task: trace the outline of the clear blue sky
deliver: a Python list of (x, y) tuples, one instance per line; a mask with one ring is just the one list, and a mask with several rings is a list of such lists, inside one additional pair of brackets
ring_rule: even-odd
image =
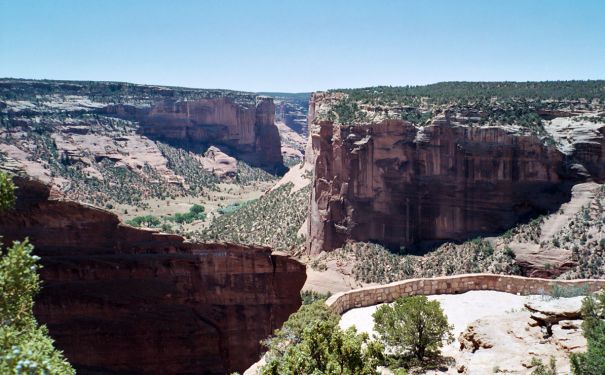
[(254, 91), (283, 91), (294, 92), (384, 84), (389, 85), (421, 84), (448, 80), (520, 80), (605, 79), (605, 0), (474, 0), (465, 1), (443, 0), (408, 1), (302, 0), (249, 1), (211, 0), (185, 1), (85, 0), (57, 1), (0, 0), (0, 77), (88, 80), (109, 80), (208, 88), (224, 88)]

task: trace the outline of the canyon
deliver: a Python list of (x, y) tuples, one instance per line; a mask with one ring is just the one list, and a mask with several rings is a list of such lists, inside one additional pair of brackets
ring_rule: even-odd
[(0, 216), (0, 232), (5, 243), (28, 237), (41, 259), (42, 291), (37, 298), (34, 311), (37, 319), (47, 326), (59, 349), (63, 350), (70, 363), (82, 374), (125, 374), (129, 373), (154, 374), (221, 374), (244, 370), (259, 358), (262, 351), (259, 342), (280, 326), (301, 304), (300, 290), (306, 278), (304, 265), (284, 255), (272, 254), (270, 248), (222, 243), (191, 243), (176, 235), (161, 234), (150, 230), (136, 229), (120, 223), (116, 215), (100, 209), (63, 199), (42, 183), (16, 176), (17, 201), (14, 209)]
[(361, 106), (365, 121), (336, 121), (331, 114), (347, 97), (347, 93), (315, 93), (311, 99), (309, 113), (310, 139), (306, 158), (314, 167), (315, 172), (310, 203), (307, 250), (311, 255), (339, 248), (349, 240), (374, 242), (396, 250), (402, 247), (421, 248), (448, 241), (461, 241), (477, 236), (486, 236), (502, 233), (517, 223), (555, 210), (570, 198), (572, 185), (585, 180), (604, 181), (605, 150), (604, 125), (578, 126), (579, 132), (568, 126), (557, 129), (548, 122), (545, 130), (568, 140), (569, 147), (562, 150), (538, 135), (512, 125), (483, 125), (471, 123), (482, 114), (461, 113), (448, 109), (436, 110), (432, 118), (422, 126), (392, 115), (388, 106)]
[[(0, 168), (16, 175), (33, 177), (41, 183), (18, 177), (18, 207), (0, 218), (0, 231), (6, 243), (29, 237), (41, 257), (43, 288), (35, 304), (35, 314), (77, 370), (84, 374), (195, 373), (220, 374), (244, 370), (262, 355), (260, 341), (270, 336), (301, 304), (300, 290), (330, 294), (402, 280), (474, 273), (568, 279), (595, 279), (605, 275), (602, 262), (605, 194), (605, 114), (601, 100), (559, 98), (540, 102), (512, 97), (467, 100), (431, 89), (440, 96), (396, 96), (409, 88), (376, 88), (312, 93), (308, 111), (301, 107), (308, 94), (250, 93), (99, 82), (0, 80)], [(136, 229), (121, 222), (151, 215), (159, 224), (142, 224), (156, 229)], [(175, 221), (196, 206), (205, 214), (185, 224)], [(481, 284), (492, 285), (491, 276), (482, 275)], [(279, 180), (287, 165), (291, 169)]]
[(259, 166), (276, 173), (284, 173), (284, 168), (281, 154), (279, 133), (275, 123), (275, 106), (272, 99), (267, 97), (256, 97), (254, 102), (239, 102), (227, 97), (218, 98), (205, 98), (190, 100), (164, 100), (154, 103), (149, 107), (138, 107), (126, 104), (110, 105), (101, 110), (102, 114), (140, 123), (138, 132), (146, 137), (163, 141), (184, 148), (198, 150), (202, 153), (212, 144), (224, 147), (232, 154), (254, 166)]
[(275, 105), (272, 98), (245, 92), (165, 87), (112, 82), (46, 81), (0, 79), (0, 161), (14, 170), (23, 172), (50, 185), (71, 199), (101, 206), (120, 204), (144, 206), (142, 200), (180, 196), (196, 196), (218, 188), (217, 184), (268, 179), (286, 172), (281, 151), (280, 134), (275, 122)]

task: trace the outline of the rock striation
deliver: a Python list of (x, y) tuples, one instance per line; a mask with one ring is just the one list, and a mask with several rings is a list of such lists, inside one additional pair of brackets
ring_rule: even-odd
[(459, 241), (477, 236), (503, 232), (518, 222), (553, 210), (569, 199), (571, 186), (584, 178), (604, 179), (603, 139), (598, 137), (579, 144), (568, 154), (548, 145), (536, 135), (518, 132), (511, 127), (470, 125), (446, 111), (434, 117), (430, 124), (421, 126), (402, 120), (384, 118), (374, 122), (342, 124), (318, 113), (325, 113), (341, 99), (341, 93), (317, 93), (312, 96), (309, 109), (311, 150), (306, 153), (306, 160), (314, 165), (315, 172), (311, 200), (308, 233), (308, 251), (313, 254), (338, 248), (348, 240), (376, 242), (394, 249), (446, 241)]
[(45, 185), (17, 177), (18, 197), (16, 209), (0, 217), (0, 232), (5, 243), (29, 237), (41, 259), (43, 287), (35, 306), (35, 314), (39, 321), (47, 326), (57, 345), (81, 374), (221, 374), (244, 370), (257, 360), (261, 352), (260, 341), (281, 325), (301, 304), (300, 291), (306, 278), (304, 265), (286, 256), (272, 254), (269, 248), (236, 245), (227, 243), (203, 244), (184, 242), (182, 237), (133, 228), (122, 224), (113, 213), (77, 203), (49, 198), (50, 191)]
[[(0, 79), (0, 113), (3, 117), (1, 151), (17, 161), (33, 177), (54, 180), (53, 176), (61, 175), (57, 163), (76, 167), (81, 164), (87, 177), (96, 178), (100, 176), (97, 164), (103, 160), (143, 175), (160, 174), (168, 183), (182, 183), (171, 169), (177, 168), (166, 159), (166, 153), (159, 147), (159, 143), (167, 143), (202, 155), (213, 145), (231, 156), (273, 173), (285, 172), (281, 151), (279, 132), (275, 124), (275, 105), (272, 98), (244, 92), (141, 85), (115, 82), (48, 81)], [(66, 187), (67, 181), (50, 181)], [(45, 149), (49, 155), (38, 155)], [(24, 153), (34, 157), (23, 157)]]
[(257, 97), (255, 103), (241, 103), (229, 97), (219, 97), (188, 100), (164, 100), (154, 103), (148, 107), (139, 107), (127, 104), (111, 105), (101, 110), (104, 114), (139, 122), (139, 133), (149, 138), (175, 144), (190, 149), (203, 151), (211, 145), (227, 147), (236, 155), (252, 165), (263, 167), (273, 172), (284, 172), (279, 133), (274, 123), (275, 115), (275, 106), (271, 98)]

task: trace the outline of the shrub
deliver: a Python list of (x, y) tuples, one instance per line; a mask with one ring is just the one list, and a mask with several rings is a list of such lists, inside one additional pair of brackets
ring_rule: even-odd
[(324, 301), (331, 296), (331, 292), (325, 293), (326, 294), (310, 290), (306, 290), (306, 291), (301, 292), (301, 296), (303, 305), (306, 305), (311, 304), (317, 301)]
[(180, 224), (186, 223), (190, 223), (197, 220), (205, 220), (206, 216), (204, 207), (198, 204), (194, 204), (187, 213), (176, 213), (173, 217), (168, 219)]
[(510, 258), (515, 259), (516, 257), (516, 255), (512, 249), (508, 246), (506, 246), (504, 250), (504, 255), (505, 255)]
[(205, 241), (225, 241), (244, 244), (269, 246), (276, 250), (293, 252), (301, 248), (305, 238), (297, 234), (307, 216), (310, 190), (310, 185), (293, 192), (294, 185), (290, 183), (269, 191), (258, 199), (231, 205), (218, 211), (224, 214), (214, 218), (210, 225), (201, 233), (198, 240)]
[(555, 284), (551, 289), (549, 294), (551, 297), (556, 299), (561, 298), (569, 298), (579, 296), (586, 296), (589, 292), (589, 288), (587, 284), (579, 286), (569, 286), (565, 287), (561, 286)]
[(453, 326), (449, 324), (445, 315), (438, 301), (429, 301), (426, 295), (398, 298), (392, 305), (385, 304), (379, 307), (373, 315), (375, 325), (375, 329), (378, 334), (380, 341), (397, 355), (402, 356), (410, 354), (420, 361), (427, 357), (437, 355), (444, 342), (453, 342)]
[(583, 333), (587, 340), (588, 346), (586, 353), (571, 354), (571, 364), (573, 375), (590, 375), (605, 374), (605, 294), (605, 290), (595, 297), (591, 296), (585, 297), (582, 304), (582, 315), (584, 319), (582, 326)]
[[(45, 326), (39, 326), (33, 314), (34, 296), (40, 289), (40, 280), (37, 272), (40, 267), (38, 263), (39, 257), (32, 254), (33, 248), (27, 239), (22, 242), (13, 242), (12, 246), (4, 252), (0, 246), (0, 374), (60, 374), (70, 375), (75, 373), (60, 351), (56, 350)], [(12, 206), (15, 200), (14, 193), (14, 186), (8, 176), (0, 172), (0, 212)]]
[(270, 349), (267, 355), (267, 363), (261, 369), (262, 375), (328, 374), (347, 374), (351, 375), (378, 374), (376, 368), (383, 359), (383, 348), (378, 342), (370, 340), (366, 333), (358, 334), (353, 326), (344, 331), (339, 328), (338, 323), (341, 317), (330, 311), (323, 301), (318, 301), (307, 305), (303, 305), (299, 311), (291, 315), (281, 329), (275, 331), (275, 335), (263, 343)]
[(0, 211), (4, 211), (13, 207), (15, 200), (15, 187), (11, 179), (6, 173), (0, 172)]
[(128, 221), (126, 221), (127, 224), (136, 227), (159, 227), (161, 223), (160, 219), (151, 215), (146, 215), (142, 216), (138, 216)]
[(531, 375), (557, 375), (556, 363), (555, 358), (551, 356), (549, 362), (548, 366), (544, 364), (542, 360), (536, 357), (532, 358), (531, 365), (535, 369), (531, 373)]

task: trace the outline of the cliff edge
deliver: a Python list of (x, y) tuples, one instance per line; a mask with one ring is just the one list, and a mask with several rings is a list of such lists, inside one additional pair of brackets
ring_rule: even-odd
[(259, 341), (267, 337), (301, 306), (300, 291), (306, 278), (304, 265), (286, 256), (272, 254), (269, 248), (220, 243), (187, 243), (182, 237), (133, 228), (122, 224), (113, 213), (77, 203), (51, 198), (48, 187), (35, 181), (16, 178), (18, 199), (15, 209), (0, 217), (0, 232), (5, 243), (29, 237), (41, 259), (42, 291), (36, 300), (35, 313), (38, 320), (47, 326), (56, 343), (80, 374), (125, 374), (129, 373), (180, 374), (221, 374), (244, 370), (257, 360), (261, 352)]

